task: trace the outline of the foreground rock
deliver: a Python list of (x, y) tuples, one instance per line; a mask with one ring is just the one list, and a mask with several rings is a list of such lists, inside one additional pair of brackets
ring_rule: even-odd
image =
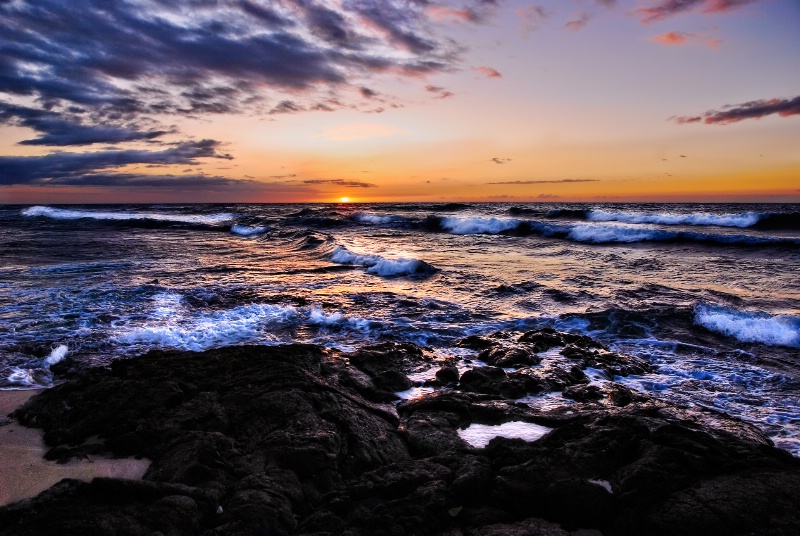
[[(223, 348), (202, 353), (158, 352), (84, 373), (36, 397), (13, 415), (24, 424), (44, 428), (52, 459), (64, 459), (98, 449), (97, 435), (104, 450), (120, 456), (144, 456), (154, 460), (143, 481), (96, 479), (90, 483), (63, 481), (38, 497), (0, 509), (0, 534), (245, 535), (249, 534), (364, 535), (565, 535), (570, 533), (616, 535), (787, 535), (800, 533), (800, 463), (749, 426), (735, 420), (666, 406), (614, 382), (591, 386), (583, 371), (588, 367), (608, 371), (609, 378), (647, 370), (647, 365), (607, 351), (592, 341), (553, 332), (532, 332), (521, 337), (500, 335), (468, 341), (489, 359), (512, 360), (521, 368), (509, 373), (498, 367), (458, 375), (451, 363), (437, 363), (412, 344), (383, 344), (346, 356), (305, 345)], [(472, 424), (499, 424), (511, 421), (534, 423), (554, 429), (536, 442), (497, 437), (481, 450), (465, 442), (458, 431)], [(406, 374), (425, 368), (449, 369), (437, 393), (395, 405), (391, 392), (412, 385)], [(565, 402), (543, 408), (514, 401), (526, 394), (553, 392)], [(563, 348), (558, 355), (540, 353), (553, 348)]]

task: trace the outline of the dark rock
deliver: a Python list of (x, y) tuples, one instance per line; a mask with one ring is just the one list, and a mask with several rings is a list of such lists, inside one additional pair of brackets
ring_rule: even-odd
[(483, 361), (490, 365), (498, 367), (507, 368), (536, 365), (541, 361), (534, 352), (522, 347), (510, 347), (496, 346), (482, 351), (477, 358)]
[(478, 350), (483, 350), (492, 346), (494, 342), (486, 338), (474, 335), (471, 335), (461, 340), (458, 344), (460, 347), (473, 349)]
[[(201, 353), (159, 352), (76, 374), (67, 381), (36, 396), (14, 414), (19, 421), (44, 428), (51, 458), (64, 460), (100, 451), (153, 459), (143, 480), (96, 479), (90, 483), (65, 480), (35, 498), (0, 508), (0, 535), (257, 535), (553, 535), (753, 535), (787, 536), (800, 533), (800, 461), (775, 448), (761, 432), (746, 423), (710, 411), (673, 407), (612, 381), (590, 386), (582, 368), (593, 365), (613, 375), (646, 373), (647, 365), (573, 335), (540, 329), (522, 336), (497, 332), (484, 339), (497, 363), (509, 356), (533, 355), (536, 348), (562, 346), (562, 353), (510, 372), (491, 366), (466, 371), (456, 386), (457, 370), (450, 361), (436, 375), (448, 388), (395, 405), (380, 402), (408, 383), (406, 374), (432, 364), (415, 345), (389, 343), (364, 348), (348, 357), (308, 345), (224, 348)], [(474, 423), (494, 425), (511, 421), (537, 423), (554, 429), (536, 441), (497, 437), (478, 450), (464, 441), (458, 431)], [(559, 391), (576, 401), (558, 406), (558, 396), (546, 409), (516, 400), (529, 393)]]
[(445, 366), (436, 371), (435, 376), (438, 380), (444, 383), (457, 383), (459, 380), (459, 372), (456, 366)]

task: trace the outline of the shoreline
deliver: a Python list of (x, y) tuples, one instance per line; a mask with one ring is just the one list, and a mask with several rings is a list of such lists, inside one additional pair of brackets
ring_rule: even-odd
[(74, 479), (88, 482), (97, 477), (110, 477), (132, 479), (141, 479), (150, 464), (149, 460), (117, 459), (100, 456), (94, 456), (62, 463), (46, 460), (45, 455), (50, 449), (44, 442), (44, 433), (42, 429), (25, 427), (7, 416), (27, 402), (32, 397), (47, 390), (42, 388), (26, 390), (0, 390), (0, 507), (34, 497), (65, 478)]

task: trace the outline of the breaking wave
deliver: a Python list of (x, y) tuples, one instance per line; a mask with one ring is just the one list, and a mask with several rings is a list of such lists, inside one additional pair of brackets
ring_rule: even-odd
[(430, 274), (438, 269), (423, 261), (416, 259), (389, 259), (376, 255), (361, 255), (353, 253), (340, 245), (333, 253), (331, 257), (332, 262), (340, 264), (347, 264), (358, 265), (367, 267), (367, 272), (373, 274), (385, 277), (407, 275), (421, 275)]
[(705, 304), (699, 304), (695, 309), (695, 323), (709, 330), (733, 337), (742, 342), (754, 342), (774, 346), (783, 346), (800, 348), (800, 317), (789, 315), (772, 315), (761, 312), (749, 312), (727, 307)]
[(146, 221), (174, 223), (181, 223), (197, 225), (218, 226), (229, 223), (235, 219), (236, 215), (229, 213), (223, 213), (206, 215), (188, 214), (172, 214), (152, 212), (106, 211), (100, 211), (65, 209), (43, 206), (35, 206), (23, 209), (22, 215), (30, 217), (45, 217), (58, 220), (72, 220), (87, 219), (113, 221)]

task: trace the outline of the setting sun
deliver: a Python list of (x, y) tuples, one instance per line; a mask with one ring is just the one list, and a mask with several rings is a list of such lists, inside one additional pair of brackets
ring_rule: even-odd
[(343, 203), (348, 203), (350, 201), (349, 197), (341, 197), (340, 200)]

